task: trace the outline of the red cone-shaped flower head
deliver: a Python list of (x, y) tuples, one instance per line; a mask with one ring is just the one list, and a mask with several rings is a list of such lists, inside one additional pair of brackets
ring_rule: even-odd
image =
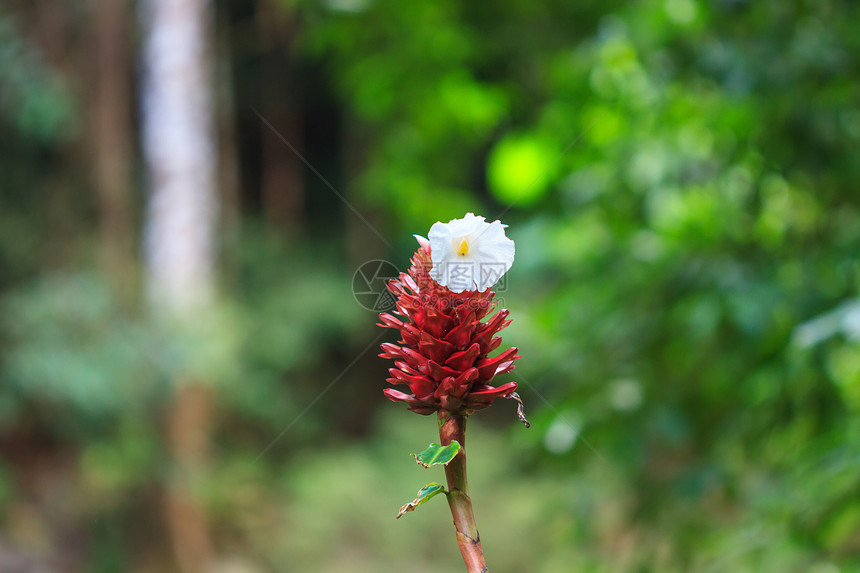
[[(497, 334), (510, 323), (508, 310), (502, 309), (492, 314), (498, 305), (492, 301), (495, 295), (491, 289), (454, 291), (431, 278), (434, 257), (431, 257), (431, 243), (435, 248), (433, 228), (429, 240), (420, 240), (421, 246), (413, 257), (410, 270), (389, 281), (388, 289), (396, 296), (396, 312), (380, 314), (381, 326), (399, 329), (402, 338), (396, 343), (383, 343), (381, 357), (393, 359), (395, 367), (390, 369), (389, 383), (408, 387), (403, 391), (389, 387), (383, 391), (389, 399), (406, 403), (412, 411), (427, 415), (441, 409), (466, 414), (488, 407), (494, 399), (507, 396), (516, 390), (518, 384), (510, 382), (497, 387), (489, 385), (495, 376), (512, 371), (519, 356), (516, 348), (507, 349), (492, 357), (487, 356), (500, 346), (501, 338)], [(455, 248), (461, 252), (469, 248), (467, 239), (454, 236)], [(511, 261), (513, 256), (511, 241)]]

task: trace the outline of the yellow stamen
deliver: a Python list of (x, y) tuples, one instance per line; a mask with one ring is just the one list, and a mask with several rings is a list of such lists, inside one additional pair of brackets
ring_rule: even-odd
[(463, 239), (458, 248), (457, 253), (458, 255), (463, 256), (467, 255), (469, 250), (469, 246), (467, 240)]

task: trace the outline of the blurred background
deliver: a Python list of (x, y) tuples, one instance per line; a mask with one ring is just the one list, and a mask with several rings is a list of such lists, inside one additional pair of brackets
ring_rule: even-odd
[(415, 415), (382, 397), (387, 362), (375, 356), (380, 342), (394, 338), (354, 294), (353, 273), (367, 260), (386, 260), (403, 269), (416, 246), (412, 234), (471, 211), (508, 223), (518, 257), (499, 294), (513, 319), (502, 344), (521, 348), (515, 373), (533, 426), (526, 431), (506, 400), (472, 417), (469, 441), (470, 480), (481, 535), (492, 572), (860, 572), (860, 39), (860, 6), (846, 0), (601, 0), (478, 3), (375, 0), (6, 0), (0, 17), (0, 572), (431, 572), (463, 570), (447, 506), (440, 498), (395, 522), (397, 509), (442, 471), (420, 468), (407, 456), (436, 438), (436, 420)]

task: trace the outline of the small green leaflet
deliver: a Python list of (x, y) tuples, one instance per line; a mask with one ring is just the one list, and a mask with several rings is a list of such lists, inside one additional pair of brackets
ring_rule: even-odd
[(434, 483), (429, 483), (422, 487), (418, 492), (415, 499), (401, 507), (395, 519), (397, 519), (409, 512), (414, 511), (416, 507), (424, 503), (439, 493), (446, 493), (445, 489), (441, 484), (433, 482)]
[(458, 441), (454, 440), (447, 446), (442, 446), (438, 444), (431, 443), (427, 449), (418, 454), (410, 454), (416, 458), (417, 463), (427, 468), (431, 467), (432, 465), (439, 464), (447, 465), (459, 453), (461, 446)]

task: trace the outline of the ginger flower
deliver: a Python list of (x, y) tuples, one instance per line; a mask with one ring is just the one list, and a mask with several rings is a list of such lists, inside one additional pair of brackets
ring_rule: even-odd
[[(428, 240), (417, 236), (420, 246), (413, 258), (409, 271), (390, 281), (388, 287), (397, 299), (395, 312), (380, 314), (380, 326), (399, 329), (402, 338), (396, 343), (383, 343), (381, 357), (395, 360), (388, 383), (408, 386), (410, 393), (390, 388), (383, 390), (388, 399), (407, 403), (410, 410), (427, 415), (439, 410), (466, 415), (490, 405), (495, 398), (511, 396), (518, 386), (514, 381), (496, 387), (489, 385), (495, 376), (513, 371), (518, 348), (510, 348), (493, 357), (489, 356), (503, 341), (496, 334), (509, 324), (507, 308), (496, 311), (495, 294), (490, 288), (510, 267), (514, 256), (514, 243), (504, 235), (504, 225), (497, 221), (490, 224), (470, 213), (465, 218), (432, 225)], [(466, 276), (472, 281), (470, 290), (456, 282), (462, 275), (453, 273), (454, 263), (463, 263), (476, 274)], [(490, 266), (496, 274), (486, 273), (484, 266)]]
[(464, 218), (451, 220), (447, 223), (436, 222), (431, 228), (428, 235), (431, 251), (432, 267), (429, 274), (439, 285), (448, 287), (452, 292), (458, 293), (468, 290), (482, 291), (491, 287), (510, 269), (514, 259), (515, 251), (514, 242), (505, 235), (505, 226), (499, 220), (488, 224), (483, 217), (468, 212)]

